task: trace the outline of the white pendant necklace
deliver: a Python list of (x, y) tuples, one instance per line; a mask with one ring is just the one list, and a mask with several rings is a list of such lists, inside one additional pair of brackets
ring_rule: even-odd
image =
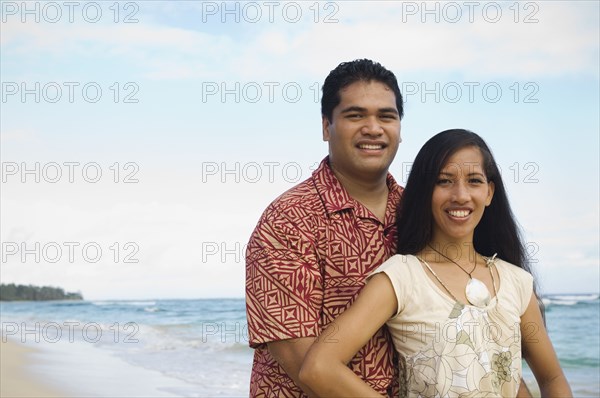
[[(472, 276), (472, 274), (475, 270), (477, 266), (477, 257), (475, 257), (475, 264), (471, 272), (466, 271), (463, 267), (453, 260), (437, 250), (428, 244), (431, 249), (459, 267), (464, 272), (469, 276), (469, 281), (465, 288), (465, 296), (470, 304), (479, 307), (485, 307), (491, 302), (491, 296), (489, 291), (485, 284), (480, 280)], [(425, 261), (421, 260), (445, 289), (449, 292), (452, 297), (456, 300), (450, 291)], [(495, 290), (496, 290), (494, 278), (490, 265), (490, 261), (488, 259), (487, 263)], [(495, 256), (490, 260), (493, 262)]]

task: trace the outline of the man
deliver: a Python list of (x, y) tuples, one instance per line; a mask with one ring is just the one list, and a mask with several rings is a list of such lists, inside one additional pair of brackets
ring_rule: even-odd
[[(335, 343), (335, 335), (320, 336), (321, 331), (349, 306), (364, 285), (366, 277), (395, 252), (396, 238), (395, 215), (402, 191), (388, 171), (400, 143), (400, 121), (403, 115), (402, 97), (394, 74), (377, 63), (365, 59), (339, 64), (324, 81), (321, 106), (324, 141), (329, 143), (329, 154), (310, 178), (291, 189), (278, 198), (265, 210), (249, 241), (246, 258), (246, 280), (247, 310), (250, 344), (255, 350), (250, 389), (250, 397), (302, 397), (317, 396), (299, 381), (298, 376), (304, 356), (315, 338), (328, 339)], [(387, 329), (381, 328), (348, 365), (381, 395), (398, 396), (398, 373), (394, 363), (393, 347)]]
[[(250, 343), (255, 350), (250, 391), (251, 397), (304, 397), (297, 376), (305, 353), (324, 327), (348, 307), (363, 286), (367, 275), (395, 252), (395, 213), (402, 190), (387, 171), (397, 151), (400, 140), (400, 121), (403, 111), (402, 98), (395, 76), (380, 65), (368, 60), (358, 60), (340, 64), (327, 78), (323, 86), (322, 107), (323, 139), (329, 142), (329, 154), (310, 178), (279, 197), (264, 212), (248, 244), (246, 273), (247, 309)], [(391, 394), (397, 380), (393, 359), (393, 348), (386, 330), (382, 329), (359, 353), (350, 366), (383, 394)], [(321, 336), (332, 339), (336, 336)]]

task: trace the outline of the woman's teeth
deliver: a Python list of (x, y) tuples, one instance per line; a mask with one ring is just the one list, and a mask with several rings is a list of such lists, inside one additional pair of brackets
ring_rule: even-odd
[(459, 218), (468, 216), (470, 213), (470, 211), (466, 210), (452, 210), (447, 212), (454, 217), (459, 217)]

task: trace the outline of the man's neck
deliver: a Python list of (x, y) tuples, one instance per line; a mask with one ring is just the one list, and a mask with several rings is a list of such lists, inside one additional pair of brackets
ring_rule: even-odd
[(356, 178), (349, 178), (341, 173), (333, 170), (336, 177), (341, 184), (346, 190), (350, 196), (365, 206), (382, 222), (385, 220), (385, 214), (389, 189), (387, 185), (387, 173), (379, 177), (358, 179)]

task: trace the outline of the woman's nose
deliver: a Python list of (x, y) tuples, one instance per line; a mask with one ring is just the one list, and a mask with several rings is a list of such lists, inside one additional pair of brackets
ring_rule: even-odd
[(461, 181), (458, 181), (454, 186), (452, 200), (458, 203), (464, 203), (470, 200), (470, 193), (465, 183)]

